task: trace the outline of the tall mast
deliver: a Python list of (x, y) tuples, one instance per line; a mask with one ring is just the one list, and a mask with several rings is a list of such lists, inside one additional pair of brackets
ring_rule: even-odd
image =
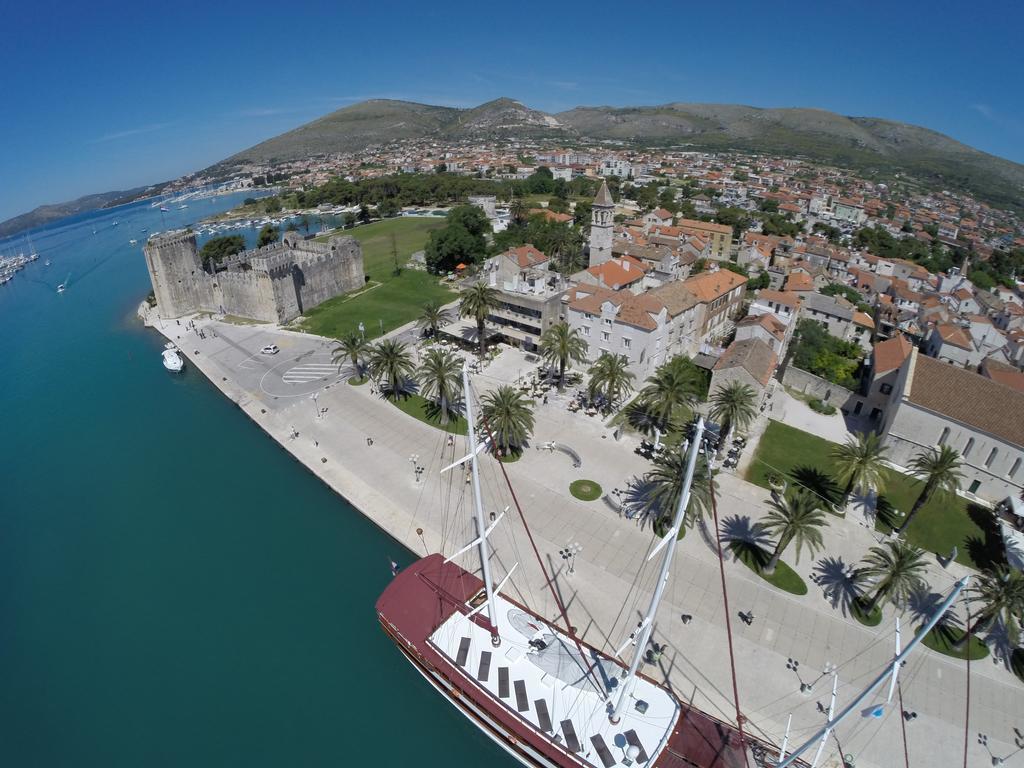
[(638, 627), (639, 634), (635, 639), (634, 655), (627, 675), (621, 680), (618, 700), (609, 715), (611, 723), (618, 723), (627, 700), (632, 691), (639, 666), (653, 629), (653, 623), (666, 586), (678, 538), (690, 497), (690, 492), (704, 429), (703, 419), (699, 417), (690, 443), (688, 461), (678, 507), (675, 514), (672, 526), (650, 557), (663, 547), (665, 551), (659, 576), (648, 610)]
[(494, 646), (500, 645), (500, 637), (496, 620), (496, 609), (493, 586), (490, 572), (489, 549), (487, 538), (487, 529), (482, 505), (478, 465), (478, 451), (472, 400), (469, 378), (468, 365), (464, 365), (462, 373), (467, 425), (467, 432), (473, 492), (474, 509), (478, 540), (477, 545), (487, 602), (486, 609), (491, 635), (491, 641)]

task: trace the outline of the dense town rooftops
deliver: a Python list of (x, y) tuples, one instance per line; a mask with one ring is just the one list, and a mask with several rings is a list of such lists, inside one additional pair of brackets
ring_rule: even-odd
[(970, 337), (963, 328), (952, 323), (941, 323), (936, 326), (936, 329), (945, 344), (950, 344), (968, 350), (972, 350), (972, 343)]
[(912, 403), (998, 437), (1015, 446), (1024, 446), (1024, 393), (973, 372), (947, 364), (921, 354), (914, 354), (913, 367), (908, 384), (908, 400)]
[(709, 272), (703, 272), (686, 279), (683, 283), (688, 290), (701, 302), (710, 302), (727, 294), (731, 291), (747, 282), (746, 277), (725, 269)]
[(762, 339), (745, 339), (739, 341), (735, 341), (728, 347), (714, 367), (715, 372), (730, 368), (742, 367), (763, 386), (767, 385), (778, 363), (777, 355)]

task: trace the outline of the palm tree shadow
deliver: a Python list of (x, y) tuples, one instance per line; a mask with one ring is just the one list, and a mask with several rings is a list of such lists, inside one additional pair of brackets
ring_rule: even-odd
[(760, 522), (754, 523), (749, 516), (734, 515), (721, 521), (721, 540), (734, 557), (762, 568), (767, 565), (771, 558), (771, 543), (769, 534)]
[(1010, 634), (1002, 617), (1001, 617), (989, 625), (985, 634), (985, 641), (994, 659), (998, 659), (1005, 666), (1010, 669), (1014, 652), (1019, 645), (1012, 641)]
[[(906, 608), (917, 631), (921, 629), (939, 609), (946, 597), (925, 587), (912, 591), (907, 601)], [(937, 636), (941, 636), (951, 643), (957, 639), (957, 631), (963, 629), (963, 620), (952, 611), (947, 611), (939, 621), (934, 630)]]
[(655, 482), (640, 478), (634, 478), (623, 495), (622, 504), (622, 515), (628, 519), (638, 519), (641, 523), (641, 529), (648, 521), (653, 522), (663, 516), (664, 512), (653, 499), (657, 486)]
[[(424, 403), (424, 412), (428, 419), (435, 423), (440, 424), (442, 420), (442, 410), (440, 406), (437, 402), (431, 400)], [(449, 403), (447, 410), (448, 423), (453, 422), (463, 415), (461, 403)]]
[(791, 470), (790, 475), (795, 484), (807, 489), (830, 504), (835, 509), (841, 501), (842, 490), (830, 476), (816, 467), (809, 465), (802, 465)]
[(897, 529), (902, 523), (903, 519), (887, 497), (883, 495), (879, 495), (876, 499), (875, 514), (876, 520), (892, 530)]
[(965, 542), (969, 556), (979, 569), (990, 569), (997, 565), (1006, 565), (1005, 550), (1000, 528), (995, 515), (989, 510), (974, 504), (969, 504), (967, 511), (969, 517), (982, 531), (984, 537), (972, 536)]
[(840, 557), (825, 557), (816, 563), (812, 578), (818, 586), (822, 588), (825, 598), (830, 604), (833, 609), (838, 608), (844, 616), (850, 615), (850, 610), (853, 603), (861, 597), (862, 593), (854, 573), (850, 571), (849, 567)]

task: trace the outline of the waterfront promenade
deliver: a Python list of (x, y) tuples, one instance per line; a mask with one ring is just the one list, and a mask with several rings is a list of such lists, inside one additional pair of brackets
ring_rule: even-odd
[[(330, 341), (262, 326), (235, 325), (203, 319), (204, 339), (185, 329), (185, 322), (157, 323), (156, 328), (181, 346), (192, 376), (197, 369), (295, 457), (413, 553), (456, 550), (472, 538), (467, 486), (438, 474), (441, 466), (464, 454), (462, 437), (450, 448), (443, 433), (412, 418), (374, 396), (370, 386), (352, 387), (330, 365)], [(653, 542), (650, 531), (619, 517), (600, 500), (584, 504), (568, 495), (569, 482), (583, 477), (599, 481), (607, 493), (648, 468), (627, 436), (618, 442), (599, 419), (569, 413), (557, 398), (538, 406), (534, 446), (552, 440), (570, 443), (584, 461), (577, 470), (568, 456), (530, 449), (518, 463), (506, 465), (537, 542), (576, 628), (591, 643), (611, 652), (623, 643), (652, 589), (656, 569), (642, 567)], [(831, 664), (839, 668), (841, 706), (893, 657), (893, 612), (876, 628), (863, 627), (829, 604), (810, 579), (815, 563), (827, 557), (849, 567), (878, 539), (869, 527), (849, 519), (834, 522), (826, 533), (825, 554), (793, 564), (810, 585), (810, 593), (799, 598), (773, 589), (739, 563), (726, 563), (742, 710), (754, 732), (779, 743), (789, 714), (793, 713), (793, 745), (822, 725), (832, 683), (821, 673)], [(683, 540), (653, 637), (668, 646), (657, 666), (645, 665), (646, 674), (667, 680), (679, 696), (729, 721), (734, 715), (717, 558), (696, 529)], [(905, 708), (919, 715), (906, 725), (911, 765), (961, 766), (964, 740), (965, 665), (920, 646), (901, 674)], [(1015, 750), (1013, 728), (1024, 728), (1021, 685), (1010, 674), (987, 659), (972, 665), (969, 765), (984, 765)], [(904, 764), (899, 708), (895, 703), (881, 719), (852, 716), (836, 733), (844, 753), (856, 755), (856, 766), (892, 766)], [(515, 579), (520, 598), (548, 617), (558, 613), (527, 544), (509, 537), (520, 525), (510, 514), (493, 537), (498, 575), (519, 561)], [(747, 525), (764, 514), (765, 491), (722, 473), (719, 506), (720, 519)], [(947, 572), (935, 566), (930, 576), (933, 589), (945, 592), (962, 572), (954, 563)], [(557, 551), (576, 541), (582, 546), (571, 575)], [(491, 374), (502, 358), (474, 379), (480, 390), (497, 384)], [(838, 765), (836, 740), (830, 740), (823, 765)], [(261, 356), (258, 349), (273, 342), (282, 349), (277, 356)], [(752, 611), (756, 618), (749, 626), (736, 619), (738, 611)], [(800, 682), (814, 684), (810, 693), (800, 693)], [(417, 483), (414, 463), (426, 469)], [(367, 606), (365, 621), (373, 621), (372, 606)]]

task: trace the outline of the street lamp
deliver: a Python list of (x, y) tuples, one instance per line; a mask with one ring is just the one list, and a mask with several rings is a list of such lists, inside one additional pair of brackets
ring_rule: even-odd
[(311, 398), (314, 404), (315, 412), (315, 419), (320, 420), (321, 414), (318, 405), (318, 392), (311, 393)]
[(567, 574), (574, 574), (575, 559), (578, 554), (582, 551), (582, 547), (579, 542), (569, 543), (565, 548), (558, 551), (561, 558), (569, 563)]

